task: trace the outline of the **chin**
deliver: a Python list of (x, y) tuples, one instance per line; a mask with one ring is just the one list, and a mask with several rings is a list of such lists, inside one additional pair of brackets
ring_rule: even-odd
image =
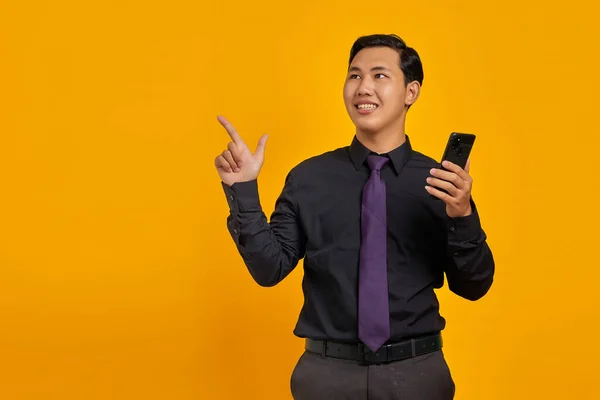
[(382, 125), (380, 121), (374, 120), (363, 120), (359, 119), (353, 121), (355, 126), (357, 130), (362, 132), (364, 133), (373, 134), (378, 132), (382, 130)]

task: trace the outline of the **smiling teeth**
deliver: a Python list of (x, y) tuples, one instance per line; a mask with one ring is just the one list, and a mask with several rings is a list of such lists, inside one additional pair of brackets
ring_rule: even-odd
[(359, 104), (358, 107), (360, 109), (373, 109), (377, 108), (377, 105), (373, 104)]

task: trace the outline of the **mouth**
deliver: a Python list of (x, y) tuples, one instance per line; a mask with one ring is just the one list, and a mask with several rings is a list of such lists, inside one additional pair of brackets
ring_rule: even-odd
[(355, 108), (357, 109), (360, 114), (366, 114), (374, 112), (378, 107), (378, 105), (377, 104), (369, 103), (362, 103), (360, 104), (355, 104)]

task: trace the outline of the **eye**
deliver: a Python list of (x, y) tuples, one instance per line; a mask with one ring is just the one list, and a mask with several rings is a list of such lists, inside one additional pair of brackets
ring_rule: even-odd
[(378, 76), (385, 77), (387, 76), (382, 73), (379, 73), (375, 75), (376, 78), (380, 77)]
[(349, 76), (349, 79), (358, 79), (359, 77), (359, 75), (355, 74), (353, 74)]

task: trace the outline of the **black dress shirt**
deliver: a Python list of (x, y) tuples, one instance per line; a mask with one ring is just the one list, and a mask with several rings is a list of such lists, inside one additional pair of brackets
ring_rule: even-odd
[[(361, 235), (361, 193), (370, 173), (366, 159), (371, 152), (354, 137), (351, 145), (310, 158), (300, 163), (290, 171), (269, 222), (261, 207), (256, 180), (234, 184), (230, 187), (222, 183), (230, 209), (227, 221), (229, 231), (251, 275), (260, 286), (272, 286), (283, 280), (304, 258), (304, 274), (302, 287), (305, 298), (294, 332), (295, 336), (355, 343), (359, 341), (357, 331), (357, 292)], [(391, 337), (388, 343), (441, 331), (445, 326), (445, 319), (439, 314), (439, 305), (434, 289), (442, 287), (445, 274), (451, 291), (467, 299), (478, 300), (489, 290), (493, 280), (495, 264), (473, 200), (471, 215), (452, 219), (447, 216), (444, 203), (430, 195), (424, 188), (431, 168), (440, 166), (435, 160), (413, 150), (407, 136), (405, 143), (387, 154), (391, 160), (381, 172), (387, 190), (387, 261), (391, 327)]]

